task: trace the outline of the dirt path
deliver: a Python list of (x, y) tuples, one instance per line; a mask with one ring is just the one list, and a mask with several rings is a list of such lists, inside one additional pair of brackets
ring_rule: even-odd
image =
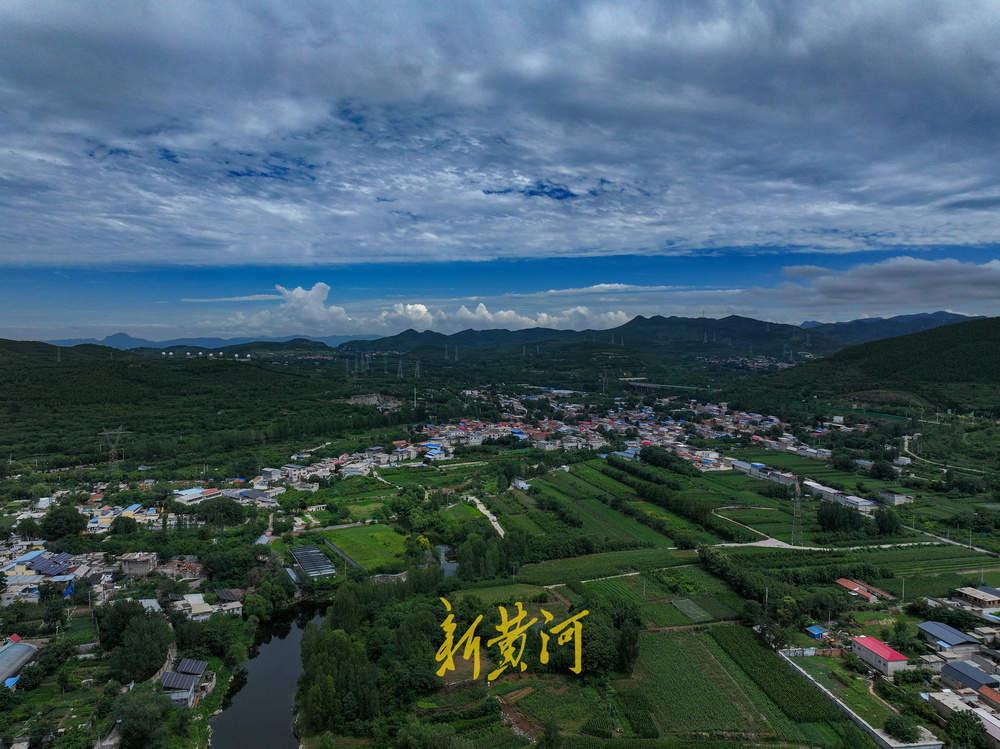
[(481, 513), (488, 519), (498, 534), (502, 539), (505, 535), (505, 531), (500, 525), (496, 517), (485, 506), (479, 498), (470, 495), (465, 498), (474, 503), (479, 511)]
[(549, 590), (552, 594), (559, 602), (569, 606), (572, 604), (561, 592), (555, 589), (562, 586), (562, 584), (553, 585), (543, 586), (546, 590)]
[(950, 465), (930, 460), (922, 457), (909, 450), (909, 439), (903, 436), (903, 451), (912, 458), (925, 463), (947, 469), (957, 471), (961, 471), (978, 474), (983, 474), (986, 472), (982, 470)]
[(503, 697), (496, 697), (501, 705), (502, 722), (510, 725), (513, 731), (519, 735), (533, 742), (542, 732), (541, 726), (535, 721), (527, 716), (524, 712), (514, 705), (505, 701)]

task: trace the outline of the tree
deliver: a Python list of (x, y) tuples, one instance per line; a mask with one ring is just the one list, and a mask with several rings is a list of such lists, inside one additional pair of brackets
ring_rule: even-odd
[(884, 726), (886, 732), (891, 736), (904, 743), (912, 743), (918, 740), (920, 735), (918, 728), (912, 719), (905, 715), (893, 715), (886, 719)]
[(44, 537), (49, 540), (55, 540), (80, 534), (87, 526), (87, 518), (71, 506), (61, 505), (56, 505), (43, 517), (41, 527)]
[(892, 509), (883, 506), (878, 508), (875, 513), (875, 522), (878, 535), (891, 536), (899, 535), (903, 530), (903, 525), (898, 515)]
[(954, 712), (948, 720), (946, 725), (946, 729), (949, 739), (948, 745), (949, 749), (985, 749), (988, 745), (987, 737), (984, 727), (973, 711), (963, 710)]
[(117, 535), (128, 535), (136, 533), (139, 527), (137, 522), (133, 517), (118, 516), (112, 522), (110, 528), (110, 533)]
[(24, 540), (34, 540), (39, 539), (42, 535), (42, 530), (38, 523), (32, 518), (25, 518), (18, 523), (16, 527), (17, 534)]
[(116, 701), (114, 713), (118, 720), (121, 737), (120, 749), (159, 749), (166, 745), (167, 734), (165, 720), (171, 708), (171, 704), (169, 699), (149, 685), (139, 685), (129, 692), (120, 696)]

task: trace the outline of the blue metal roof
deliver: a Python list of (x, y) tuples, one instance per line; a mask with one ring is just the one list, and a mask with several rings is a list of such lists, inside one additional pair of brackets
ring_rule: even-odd
[(954, 679), (964, 685), (976, 689), (982, 686), (994, 687), (1000, 685), (1000, 680), (986, 673), (971, 663), (963, 661), (959, 661), (943, 665), (941, 673)]
[(928, 621), (918, 624), (918, 629), (937, 641), (942, 643), (949, 647), (967, 643), (974, 644), (979, 641), (966, 634), (950, 626), (940, 622), (934, 621)]
[(133, 512), (141, 508), (141, 503), (135, 503), (122, 510), (125, 512), (131, 511)]

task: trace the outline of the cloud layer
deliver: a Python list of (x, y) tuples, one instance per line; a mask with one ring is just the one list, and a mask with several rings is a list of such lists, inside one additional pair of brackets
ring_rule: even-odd
[[(1000, 243), (1000, 151), (1000, 40), (995, 3), (974, 1), (911, 2), (555, 3), (426, 3), (134, 2), (109, 6), (11, 0), (0, 7), (0, 262), (9, 266), (323, 264), (401, 260), (435, 260), (599, 254), (802, 250), (830, 252)], [(282, 295), (282, 305), (330, 319), (315, 287), (300, 297)], [(423, 313), (405, 308), (385, 313), (418, 320)], [(486, 317), (475, 304), (460, 314), (471, 321)]]
[(859, 264), (842, 271), (813, 266), (787, 266), (788, 275), (794, 279), (769, 287), (754, 286), (714, 288), (603, 283), (581, 288), (552, 289), (533, 293), (513, 293), (471, 301), (466, 298), (437, 298), (406, 302), (375, 299), (341, 305), (330, 299), (337, 292), (322, 281), (309, 288), (276, 286), (277, 295), (256, 295), (257, 300), (275, 298), (279, 304), (265, 304), (252, 311), (237, 310), (201, 318), (192, 328), (204, 333), (236, 335), (274, 335), (391, 334), (410, 328), (450, 333), (465, 329), (546, 327), (560, 329), (606, 329), (625, 323), (637, 314), (720, 317), (733, 314), (796, 324), (807, 318), (829, 321), (950, 309), (965, 314), (1000, 315), (1000, 258), (981, 263), (945, 259), (932, 261), (902, 255), (879, 263)]

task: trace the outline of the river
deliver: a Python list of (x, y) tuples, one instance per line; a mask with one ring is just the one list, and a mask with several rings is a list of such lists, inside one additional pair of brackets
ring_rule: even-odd
[(235, 676), (221, 714), (212, 719), (212, 736), (211, 745), (213, 749), (244, 749), (258, 746), (273, 749), (298, 749), (299, 743), (291, 731), (293, 702), (298, 679), (302, 670), (300, 648), (305, 624), (311, 620), (319, 623), (323, 615), (312, 608), (300, 608), (296, 617), (273, 622), (261, 636), (250, 657), (244, 664), (245, 677)]

